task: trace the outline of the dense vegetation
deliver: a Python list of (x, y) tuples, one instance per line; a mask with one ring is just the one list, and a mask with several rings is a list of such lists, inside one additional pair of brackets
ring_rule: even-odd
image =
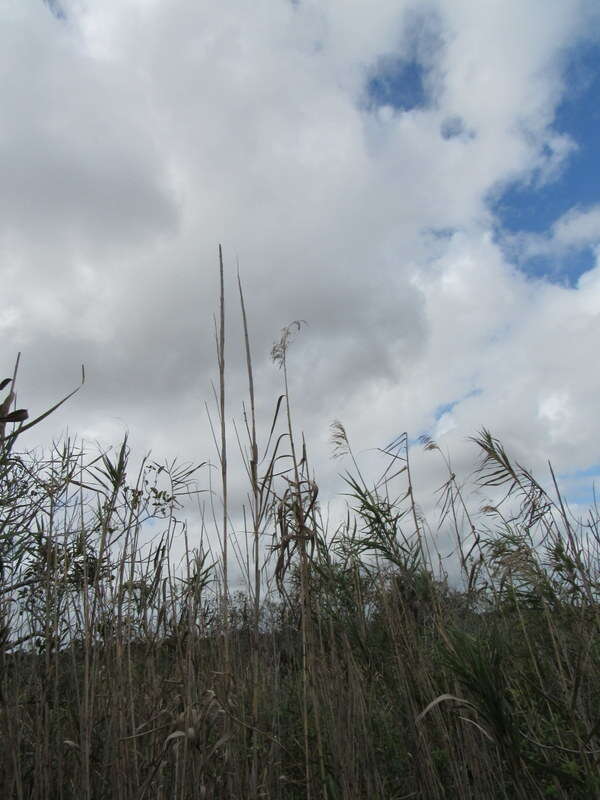
[[(126, 439), (116, 450), (90, 456), (69, 439), (45, 454), (17, 449), (27, 412), (12, 411), (10, 392), (0, 410), (0, 796), (8, 798), (165, 798), (379, 798), (386, 800), (406, 798), (582, 798), (600, 797), (599, 516), (595, 509), (584, 519), (574, 519), (556, 487), (548, 493), (527, 470), (513, 463), (499, 442), (484, 429), (475, 439), (482, 453), (475, 480), (497, 501), (472, 515), (451, 465), (441, 493), (439, 531), (432, 531), (416, 503), (406, 435), (387, 451), (387, 469), (373, 486), (363, 478), (341, 423), (332, 427), (334, 446), (348, 455), (356, 467), (348, 476), (348, 517), (335, 531), (325, 532), (319, 511), (317, 487), (303, 445), (294, 438), (287, 380), (288, 329), (272, 352), (283, 373), (284, 392), (264, 447), (257, 442), (250, 347), (248, 351), (249, 394), (243, 451), (250, 497), (245, 511), (228, 507), (224, 400), (224, 328), (218, 336), (219, 420), (216, 429), (222, 480), (220, 494), (198, 494), (208, 518), (217, 520), (221, 553), (211, 555), (208, 534), (200, 547), (189, 547), (187, 526), (178, 518), (182, 501), (200, 487), (202, 469), (146, 461), (132, 473)], [(462, 578), (449, 584), (435, 548), (436, 536), (452, 535)], [(235, 556), (245, 575), (246, 591), (234, 594), (228, 590)], [(175, 537), (186, 541), (186, 554), (179, 570), (168, 557)], [(444, 458), (434, 441), (424, 440), (423, 447)]]

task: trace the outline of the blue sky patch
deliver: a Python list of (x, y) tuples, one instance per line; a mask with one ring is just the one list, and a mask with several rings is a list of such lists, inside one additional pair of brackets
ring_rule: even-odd
[(517, 182), (510, 185), (495, 202), (495, 211), (503, 228), (513, 232), (519, 231), (542, 232), (549, 228), (555, 220), (575, 205), (590, 206), (600, 201), (600, 185), (598, 178), (600, 165), (600, 45), (589, 45), (579, 48), (571, 54), (565, 72), (566, 94), (556, 113), (553, 129), (558, 133), (567, 134), (576, 142), (578, 149), (570, 155), (564, 170), (556, 180), (543, 186), (527, 185)]
[(446, 414), (451, 412), (460, 401), (461, 400), (455, 400), (448, 403), (442, 404), (436, 407), (434, 411), (434, 420), (438, 421)]
[(575, 287), (580, 276), (595, 266), (595, 257), (594, 252), (589, 246), (579, 250), (570, 252), (566, 257), (555, 257), (544, 255), (536, 255), (528, 258), (522, 267), (529, 276), (537, 278), (543, 278), (551, 282), (560, 284), (571, 288)]
[(567, 501), (571, 504), (576, 504), (585, 508), (592, 508), (596, 499), (596, 503), (600, 498), (600, 464), (594, 464), (587, 468), (568, 473), (564, 473), (557, 476), (560, 490), (565, 490), (565, 494)]
[[(492, 208), (498, 221), (498, 230), (505, 234), (528, 233), (543, 234), (548, 232), (557, 219), (574, 207), (588, 207), (600, 202), (600, 103), (600, 44), (581, 45), (571, 53), (565, 68), (566, 95), (556, 111), (553, 129), (560, 134), (568, 134), (575, 142), (578, 148), (569, 155), (562, 171), (555, 180), (540, 186), (533, 183), (514, 182), (492, 201)], [(572, 252), (559, 260), (536, 255), (520, 264), (524, 272), (536, 277), (544, 276), (553, 281), (574, 285), (581, 274), (595, 265), (593, 251), (587, 246)]]
[(438, 405), (434, 411), (434, 418), (437, 423), (443, 416), (452, 412), (454, 408), (462, 402), (472, 397), (478, 396), (482, 394), (482, 388), (475, 388), (460, 398)]
[(575, 479), (592, 478), (596, 478), (600, 479), (600, 464), (594, 464), (589, 467), (570, 473), (566, 473), (558, 477), (561, 479)]
[(417, 108), (424, 108), (427, 104), (427, 96), (425, 88), (425, 71), (422, 65), (416, 61), (408, 61), (401, 59), (387, 57), (380, 60), (375, 71), (369, 79), (366, 87), (368, 107), (373, 108), (388, 106), (400, 111), (407, 111)]

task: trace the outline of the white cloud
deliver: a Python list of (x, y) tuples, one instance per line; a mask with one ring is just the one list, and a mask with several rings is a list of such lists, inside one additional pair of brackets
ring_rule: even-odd
[(504, 235), (502, 239), (504, 244), (521, 262), (539, 256), (557, 260), (566, 260), (573, 252), (587, 248), (597, 249), (600, 244), (600, 205), (595, 205), (585, 209), (575, 205), (554, 222), (551, 228), (542, 234), (532, 233), (523, 233)]
[[(56, 20), (42, 3), (4, 0), (0, 44), (2, 87), (0, 261), (6, 358), (23, 349), (21, 398), (40, 411), (77, 382), (79, 363), (85, 361), (89, 384), (51, 424), (89, 432), (128, 427), (140, 448), (204, 459), (211, 447), (202, 412), (214, 371), (213, 314), (216, 307), (216, 244), (225, 244), (232, 327), (228, 354), (231, 415), (240, 413), (245, 379), (233, 274), (238, 255), (246, 290), (263, 423), (268, 427), (280, 377), (269, 363), (270, 344), (293, 318), (310, 322), (290, 351), (293, 401), (323, 484), (332, 485), (339, 464), (327, 461), (329, 422), (341, 417), (360, 450), (384, 444), (405, 428), (413, 435), (433, 428), (435, 407), (461, 397), (444, 438), (466, 459), (463, 439), (483, 424), (501, 433), (536, 464), (547, 454), (568, 470), (598, 459), (593, 364), (598, 346), (598, 270), (588, 273), (572, 291), (526, 280), (505, 258), (492, 237), (488, 196), (508, 181), (558, 170), (573, 144), (551, 129), (556, 106), (565, 90), (561, 77), (565, 53), (589, 27), (589, 5), (578, 2), (496, 2), (480, 5), (467, 1), (353, 3), (193, 2), (63, 2), (67, 20)], [(368, 111), (363, 104), (366, 79), (379, 58), (392, 54), (422, 60), (428, 71), (429, 106), (405, 113)], [(590, 241), (598, 219), (595, 209), (566, 217), (549, 236), (554, 247)], [(459, 119), (468, 135), (443, 138), (448, 119)]]
[(579, 247), (598, 244), (600, 240), (600, 204), (587, 209), (574, 208), (561, 217), (553, 226), (552, 239), (559, 245), (567, 247)]

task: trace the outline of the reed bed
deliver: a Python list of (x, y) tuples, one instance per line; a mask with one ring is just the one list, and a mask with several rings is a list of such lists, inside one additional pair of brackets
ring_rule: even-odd
[[(225, 299), (222, 287), (216, 330), (219, 377), (215, 438), (219, 454), (221, 488), (218, 501), (206, 489), (202, 465), (149, 462), (131, 467), (127, 439), (114, 449), (91, 455), (70, 439), (43, 453), (19, 450), (19, 434), (33, 424), (23, 409), (11, 410), (17, 373), (0, 385), (8, 393), (0, 409), (0, 797), (28, 800), (240, 798), (430, 800), (438, 798), (507, 799), (600, 797), (599, 516), (593, 507), (585, 518), (574, 518), (556, 484), (548, 491), (484, 429), (474, 438), (482, 455), (473, 480), (498, 501), (472, 512), (451, 466), (441, 493), (439, 529), (433, 530), (418, 507), (406, 434), (387, 449), (384, 473), (372, 485), (363, 477), (341, 422), (332, 425), (332, 445), (355, 465), (346, 477), (348, 513), (335, 531), (326, 531), (320, 514), (317, 484), (303, 440), (295, 435), (288, 376), (288, 349), (299, 322), (284, 331), (272, 354), (282, 373), (283, 391), (262, 441), (256, 426), (251, 350), (244, 299), (240, 288), (248, 371), (248, 396), (239, 440), (248, 478), (248, 504), (241, 510), (228, 505), (225, 403)], [(201, 503), (213, 504), (219, 547), (212, 551), (213, 534), (190, 544), (181, 505), (195, 495)], [(461, 579), (451, 584), (435, 549), (436, 536), (452, 533)], [(245, 578), (245, 591), (233, 593), (229, 579), (239, 540), (251, 542), (239, 559)], [(182, 566), (175, 566), (170, 556), (175, 538), (186, 543)], [(421, 442), (434, 458), (445, 458), (434, 441)], [(148, 521), (161, 535), (148, 540)]]

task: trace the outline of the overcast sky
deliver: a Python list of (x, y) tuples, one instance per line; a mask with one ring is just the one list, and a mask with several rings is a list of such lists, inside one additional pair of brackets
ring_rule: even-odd
[(298, 429), (304, 430), (324, 497), (344, 464), (330, 459), (329, 424), (341, 419), (357, 452), (384, 446), (400, 433), (431, 435), (467, 469), (475, 453), (466, 438), (485, 425), (526, 465), (541, 470), (550, 458), (576, 498), (589, 498), (589, 485), (600, 472), (599, 356), (600, 342), (600, 7), (596, 0), (355, 0), (101, 0), (0, 0), (0, 323), (4, 377), (11, 374), (17, 351), (22, 351), (18, 403), (37, 415), (76, 385), (84, 362), (87, 379), (83, 390), (27, 441), (47, 441), (65, 429), (91, 440), (117, 444), (126, 430), (137, 451), (198, 461), (215, 458), (204, 407), (216, 375), (213, 320), (218, 294), (217, 244), (223, 244), (228, 298), (228, 417), (240, 418), (245, 369), (235, 285), (237, 260), (246, 292), (263, 440), (282, 378), (269, 353), (283, 326), (298, 318), (307, 321), (290, 350), (291, 397)]

